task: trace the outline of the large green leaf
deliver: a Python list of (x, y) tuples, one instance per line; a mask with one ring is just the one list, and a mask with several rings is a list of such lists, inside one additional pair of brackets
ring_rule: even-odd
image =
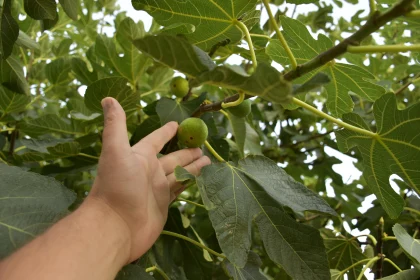
[(403, 250), (404, 250), (409, 257), (418, 264), (420, 264), (420, 240), (415, 239), (407, 233), (407, 231), (399, 224), (395, 224), (392, 229), (396, 238), (397, 238), (398, 242)]
[(132, 137), (130, 140), (131, 145), (135, 145), (137, 143), (142, 139), (154, 131), (160, 128), (161, 126), (161, 122), (159, 117), (155, 115), (150, 117), (146, 119), (138, 126), (134, 132)]
[(84, 132), (83, 128), (75, 122), (70, 122), (59, 117), (55, 115), (46, 115), (36, 119), (28, 120), (20, 124), (20, 130), (28, 135), (32, 137), (37, 137), (45, 134), (52, 133), (65, 134), (74, 135), (83, 134)]
[[(325, 238), (324, 239), (324, 243), (326, 248), (330, 266), (331, 269), (336, 269), (341, 271), (349, 267), (355, 263), (366, 258), (363, 254), (357, 242), (353, 239), (348, 239), (341, 237), (336, 237), (332, 234)], [(356, 266), (346, 272), (348, 279), (353, 280), (357, 279), (360, 273), (362, 268), (360, 266)]]
[(126, 112), (136, 110), (140, 100), (140, 95), (132, 90), (128, 85), (128, 80), (124, 78), (120, 77), (111, 77), (99, 80), (93, 83), (87, 88), (85, 96), (85, 103), (86, 107), (94, 112), (102, 112), (101, 102), (104, 98), (108, 97), (112, 97), (116, 99), (121, 105)]
[(56, 86), (63, 86), (68, 84), (71, 80), (70, 76), (69, 75), (72, 67), (71, 64), (70, 60), (66, 58), (60, 58), (55, 60), (50, 63), (45, 67), (46, 75), (50, 82)]
[(36, 162), (48, 160), (54, 160), (72, 157), (77, 156), (81, 152), (81, 148), (79, 142), (67, 142), (63, 143), (60, 143), (54, 146), (46, 147), (47, 151), (46, 153), (44, 152), (32, 151), (21, 153), (14, 154), (15, 159), (20, 162), (20, 161), (25, 162)]
[(90, 72), (88, 68), (87, 67), (86, 62), (80, 58), (72, 58), (71, 63), (71, 67), (73, 72), (78, 80), (85, 85), (89, 86), (91, 84), (97, 80), (98, 80), (98, 74), (96, 71)]
[(80, 0), (59, 0), (59, 1), (65, 12), (71, 19), (76, 20), (78, 19), (78, 11), (80, 7)]
[(15, 93), (10, 91), (2, 86), (0, 86), (0, 111), (4, 115), (10, 113), (16, 112), (20, 112), (25, 110), (27, 105), (30, 103), (31, 99), (29, 96), (24, 95)]
[(203, 103), (206, 98), (206, 94), (202, 94), (201, 96), (195, 99), (185, 102), (181, 102), (177, 100), (173, 100), (168, 98), (163, 98), (159, 100), (156, 107), (156, 111), (159, 116), (162, 125), (167, 123), (173, 121), (180, 123), (187, 118), (191, 117), (192, 113)]
[[(187, 279), (208, 280), (212, 279), (211, 274), (213, 262), (209, 262), (209, 261), (205, 259), (202, 249), (191, 243), (184, 240), (179, 240), (180, 245), (182, 254), (178, 257), (183, 257), (184, 263), (188, 263), (190, 265), (184, 267), (185, 274)], [(165, 230), (177, 233), (190, 238), (198, 242), (202, 242), (198, 236), (194, 232), (191, 227), (187, 227), (183, 224), (181, 215), (180, 211), (176, 208), (170, 208), (169, 210), (167, 222), (165, 226)]]
[(12, 55), (5, 60), (0, 60), (0, 81), (4, 86), (13, 91), (17, 93), (26, 94), (29, 92), (29, 86), (24, 74), (23, 70), (23, 66), (21, 62), (18, 58)]
[(57, 5), (55, 0), (24, 0), (24, 7), (27, 14), (31, 17), (38, 20), (52, 20), (56, 19), (57, 13), (56, 9)]
[[(310, 73), (305, 75), (296, 82), (303, 83), (309, 80), (315, 75), (321, 71), (329, 75), (331, 82), (325, 88), (328, 94), (327, 107), (333, 116), (341, 117), (343, 114), (352, 112), (354, 104), (349, 94), (355, 94), (369, 101), (374, 101), (380, 97), (385, 93), (385, 89), (371, 82), (375, 77), (366, 70), (358, 66), (354, 65), (333, 62)], [(332, 41), (321, 33), (316, 41), (310, 34), (305, 25), (296, 20), (282, 16), (281, 20), (284, 31), (284, 35), (298, 63), (303, 64), (311, 60), (321, 53), (332, 47), (333, 45)], [(286, 52), (278, 40), (272, 40), (267, 48), (267, 52), (270, 57), (277, 62), (287, 66), (290, 62)]]
[(18, 168), (0, 164), (0, 201), (0, 259), (11, 253), (44, 231), (60, 218), (64, 214), (75, 199), (75, 195), (51, 177), (44, 177), (34, 173), (26, 172)]
[(148, 84), (140, 84), (142, 90), (141, 95), (143, 97), (155, 93), (164, 93), (168, 92), (169, 88), (169, 82), (172, 80), (174, 72), (173, 70), (167, 67), (159, 67), (154, 71), (152, 76), (150, 77), (149, 82)]
[(21, 139), (16, 142), (16, 147), (23, 147), (23, 146), (30, 150), (42, 153), (48, 153), (48, 148), (58, 146), (56, 145), (63, 143), (70, 142), (73, 140), (69, 139), (56, 139), (50, 138), (52, 139), (40, 139), (42, 140), (34, 139)]
[[(377, 134), (374, 138), (361, 133), (345, 129), (337, 133), (337, 139), (340, 150), (344, 152), (353, 147), (357, 146), (363, 157), (364, 173), (364, 177), (384, 209), (391, 218), (397, 218), (402, 211), (404, 206), (404, 202), (401, 196), (393, 191), (389, 183), (389, 177), (395, 173), (399, 176), (420, 195), (420, 180), (419, 171), (413, 166), (420, 166), (420, 131), (412, 128), (420, 126), (420, 104), (416, 104), (403, 111), (398, 111), (396, 99), (394, 94), (387, 94), (376, 101), (374, 105), (374, 112), (377, 128)], [(352, 113), (344, 116), (344, 120), (350, 124), (370, 131), (370, 128), (360, 116)]]
[(253, 25), (257, 23), (260, 15), (258, 11), (254, 11), (258, 1), (256, 0), (220, 0), (204, 1), (200, 0), (180, 1), (173, 0), (167, 1), (135, 0), (131, 0), (135, 9), (147, 11), (161, 26), (168, 26), (180, 23), (195, 25), (195, 32), (182, 34), (192, 43), (205, 50), (210, 50), (212, 46), (224, 40), (229, 39), (231, 43), (238, 43), (244, 36), (243, 32), (237, 25), (238, 20), (242, 21), (251, 29)]
[(31, 49), (39, 50), (40, 48), (39, 44), (29, 36), (25, 33), (23, 31), (19, 31), (19, 35), (16, 41), (17, 46), (18, 45), (26, 48)]
[(386, 277), (380, 279), (384, 280), (418, 280), (420, 277), (420, 269), (418, 268), (412, 268), (414, 269), (410, 269), (399, 272), (393, 275)]
[(172, 68), (180, 71), (194, 77), (202, 73), (213, 69), (216, 65), (206, 53), (197, 47), (190, 44), (184, 39), (179, 37), (162, 34), (157, 36), (149, 36), (142, 39), (134, 40), (133, 44), (143, 52), (148, 54), (160, 62)]
[[(221, 248), (231, 262), (236, 266), (241, 268), (246, 265), (251, 244), (251, 227), (253, 220), (257, 225), (262, 239), (269, 257), (275, 262), (282, 265), (289, 275), (297, 279), (325, 279), (330, 277), (327, 257), (325, 253), (322, 239), (316, 229), (298, 223), (285, 212), (284, 205), (298, 211), (307, 210), (331, 213), (335, 212), (329, 206), (314, 194), (307, 190), (302, 185), (290, 184), (293, 180), (287, 176), (275, 163), (263, 157), (255, 156), (241, 160), (236, 166), (232, 163), (220, 163), (205, 167), (202, 171), (202, 175), (197, 178), (197, 183), (219, 241)], [(307, 203), (310, 196), (311, 202)], [(303, 204), (298, 204), (300, 200)]]
[(136, 85), (138, 80), (141, 78), (145, 70), (150, 64), (150, 59), (146, 56), (141, 54), (137, 48), (132, 44), (132, 40), (139, 39), (144, 36), (144, 30), (141, 29), (139, 25), (135, 24), (133, 20), (129, 18), (127, 18), (118, 25), (117, 34), (117, 39), (119, 43), (124, 51), (124, 56), (122, 56), (117, 52), (116, 43), (114, 39), (106, 37), (104, 34), (97, 37), (95, 50), (98, 57), (102, 59), (108, 66), (114, 69), (115, 73), (126, 78), (134, 85)]
[(10, 56), (12, 52), (14, 44), (19, 36), (19, 27), (17, 23), (14, 19), (11, 14), (11, 6), (12, 0), (5, 0), (2, 7), (0, 7), (0, 29), (1, 33), (0, 38), (0, 59), (5, 59)]
[(209, 84), (240, 91), (242, 91), (248, 94), (261, 97), (272, 102), (286, 104), (290, 102), (292, 98), (292, 87), (290, 83), (284, 80), (283, 75), (270, 65), (264, 63), (260, 63), (253, 75), (249, 76), (243, 73), (239, 73), (233, 68), (225, 66), (220, 66), (210, 71), (203, 73), (190, 82), (192, 86), (197, 86), (200, 84)]
[(262, 263), (258, 255), (255, 253), (251, 251), (248, 257), (248, 259), (246, 264), (243, 268), (235, 266), (226, 260), (224, 262), (229, 273), (231, 277), (235, 280), (261, 280), (268, 279), (260, 272), (260, 268), (262, 264)]
[(140, 53), (138, 49), (133, 45), (132, 41), (141, 38), (145, 36), (144, 28), (142, 24), (136, 24), (131, 18), (125, 18), (119, 25), (117, 30), (116, 37), (120, 45), (124, 50), (124, 57), (122, 58), (122, 62), (129, 71), (125, 71), (131, 76), (128, 77), (134, 86), (141, 79), (146, 69), (151, 65), (152, 61), (149, 57)]
[(244, 155), (244, 150), (246, 139), (247, 134), (246, 127), (246, 122), (245, 118), (241, 118), (237, 117), (229, 112), (228, 111), (229, 117), (229, 121), (232, 131), (232, 133), (235, 138), (235, 143), (237, 144), (240, 157), (243, 158), (245, 154)]

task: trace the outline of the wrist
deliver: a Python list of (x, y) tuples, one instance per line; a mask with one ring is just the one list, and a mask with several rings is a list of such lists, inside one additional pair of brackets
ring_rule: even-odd
[(100, 222), (103, 227), (104, 233), (111, 242), (116, 245), (116, 259), (121, 261), (122, 265), (125, 265), (129, 263), (131, 254), (131, 232), (126, 222), (111, 206), (101, 199), (93, 197), (88, 197), (80, 207), (78, 210), (83, 215), (89, 215), (93, 219)]

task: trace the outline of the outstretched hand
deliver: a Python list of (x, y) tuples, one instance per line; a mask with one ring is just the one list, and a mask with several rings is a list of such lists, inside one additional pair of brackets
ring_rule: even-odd
[(107, 98), (102, 101), (105, 119), (102, 153), (100, 158), (98, 172), (93, 188), (87, 200), (94, 200), (116, 213), (123, 221), (127, 225), (127, 229), (131, 238), (131, 251), (127, 257), (128, 262), (136, 259), (146, 252), (153, 244), (160, 234), (167, 219), (169, 204), (184, 190), (182, 185), (176, 182), (174, 170), (177, 166), (182, 166), (193, 174), (198, 175), (202, 167), (210, 164), (209, 158), (202, 156), (201, 149), (185, 149), (164, 156), (158, 159), (157, 155), (166, 143), (174, 137), (177, 131), (178, 124), (174, 122), (169, 123), (149, 135), (131, 148), (127, 137), (126, 118), (125, 113), (120, 104), (114, 98)]

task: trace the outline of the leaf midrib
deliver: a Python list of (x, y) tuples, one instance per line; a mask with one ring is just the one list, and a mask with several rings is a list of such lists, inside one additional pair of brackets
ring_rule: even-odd
[(233, 23), (232, 19), (227, 20), (209, 17), (198, 16), (194, 15), (184, 14), (179, 12), (175, 12), (171, 10), (162, 9), (162, 8), (154, 6), (148, 5), (150, 7), (158, 11), (165, 12), (174, 15), (178, 15), (178, 16), (194, 18), (202, 20), (202, 19), (210, 21), (219, 22), (230, 23), (234, 24)]
[(254, 201), (256, 201), (261, 210), (274, 228), (285, 242), (287, 245), (295, 254), (302, 262), (313, 274), (313, 275), (317, 275), (300, 256), (291, 246), (286, 240), (283, 235), (279, 232), (276, 226), (269, 217), (267, 213), (263, 207), (259, 202), (253, 193), (247, 185), (242, 179), (239, 175), (235, 170), (236, 169), (237, 169), (242, 172), (242, 170), (230, 165), (229, 166), (236, 175), (242, 182), (254, 199)]

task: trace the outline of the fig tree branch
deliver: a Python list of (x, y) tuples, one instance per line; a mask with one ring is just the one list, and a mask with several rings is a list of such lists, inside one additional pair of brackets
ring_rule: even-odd
[(292, 81), (320, 67), (346, 53), (349, 46), (359, 46), (363, 40), (389, 22), (408, 13), (413, 10), (413, 6), (414, 0), (402, 0), (385, 13), (375, 12), (361, 28), (351, 36), (332, 48), (322, 53), (307, 63), (300, 65), (295, 69), (285, 74), (285, 80)]
[[(285, 74), (285, 80), (292, 81), (316, 69), (321, 67), (339, 57), (347, 52), (349, 46), (358, 46), (363, 40), (389, 22), (397, 18), (408, 14), (408, 16), (413, 9), (414, 0), (402, 0), (387, 11), (385, 13), (375, 12), (361, 28), (351, 36), (332, 48), (319, 55), (310, 61)], [(374, 138), (379, 137), (376, 133), (350, 125), (323, 112), (294, 97), (293, 102), (298, 105), (342, 127)], [(205, 104), (199, 107), (193, 114), (193, 116), (199, 116), (205, 112), (218, 111), (222, 109), (222, 103), (228, 103), (236, 101), (240, 96), (237, 94), (215, 103), (211, 104)], [(294, 58), (285, 40), (278, 27), (277, 23), (271, 13), (270, 20), (275, 22), (277, 35), (285, 41), (282, 44), (286, 51), (289, 50), (290, 52), (289, 56)], [(271, 10), (267, 0), (262, 0), (270, 15)], [(252, 97), (246, 94), (245, 99)]]
[(395, 90), (395, 95), (398, 95), (402, 93), (411, 85), (416, 82), (417, 82), (418, 79), (420, 79), (420, 74), (417, 74), (413, 79), (405, 84), (399, 89), (396, 92)]

